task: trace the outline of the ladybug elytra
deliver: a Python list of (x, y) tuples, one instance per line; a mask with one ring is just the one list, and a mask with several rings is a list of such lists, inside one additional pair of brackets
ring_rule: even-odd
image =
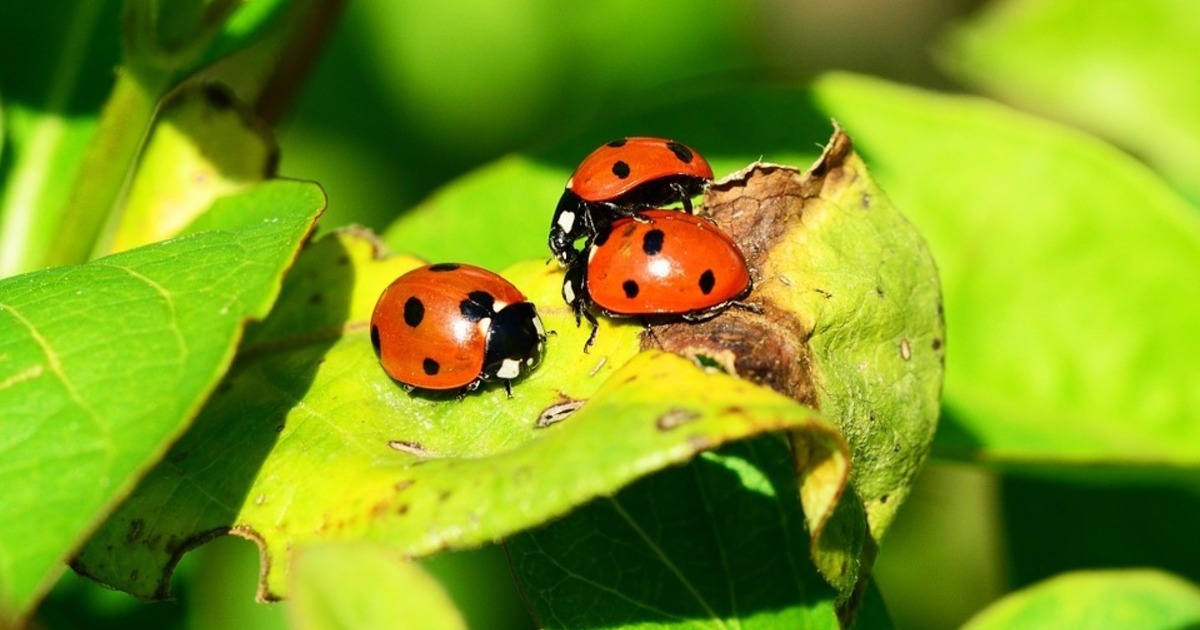
[(563, 298), (574, 310), (577, 323), (585, 317), (593, 327), (585, 349), (594, 341), (598, 324), (591, 310), (614, 317), (673, 315), (688, 321), (698, 321), (712, 317), (750, 293), (752, 282), (744, 255), (731, 238), (707, 220), (671, 210), (654, 209), (641, 212), (637, 218), (619, 218), (599, 233), (583, 254), (575, 259), (564, 277)]

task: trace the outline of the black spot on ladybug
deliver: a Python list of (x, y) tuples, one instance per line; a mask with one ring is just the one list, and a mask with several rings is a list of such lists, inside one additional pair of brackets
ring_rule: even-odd
[(679, 160), (685, 163), (691, 163), (694, 157), (692, 152), (686, 146), (674, 141), (667, 142), (667, 146), (675, 155)]
[(444, 272), (453, 271), (459, 269), (461, 265), (454, 263), (440, 263), (429, 266), (428, 270), (432, 272)]
[(371, 341), (372, 345), (377, 356), (381, 354), (381, 344), (379, 331), (377, 325), (372, 325), (370, 333)]
[(653, 256), (659, 254), (663, 248), (664, 235), (663, 231), (659, 229), (653, 229), (644, 234), (642, 246), (643, 252), (649, 256)]
[(431, 358), (428, 357), (423, 360), (422, 367), (425, 374), (431, 376), (435, 375), (440, 371), (440, 367), (439, 363)]
[(627, 139), (623, 138), (622, 139), (610, 141), (606, 146), (613, 148), (619, 148), (623, 146), (627, 143)]
[(638, 284), (632, 280), (626, 280), (622, 285), (623, 290), (627, 298), (631, 299), (636, 297), (640, 291)]
[(408, 298), (405, 303), (404, 308), (404, 322), (411, 327), (417, 327), (423, 319), (425, 312), (425, 308), (423, 304), (417, 297), (413, 296)]
[(627, 179), (631, 173), (631, 169), (627, 163), (618, 159), (613, 165), (611, 171), (620, 179)]
[(712, 270), (708, 269), (701, 274), (698, 285), (703, 294), (707, 295), (711, 293), (715, 285), (715, 277)]
[(472, 322), (477, 322), (483, 319), (490, 317), (494, 314), (494, 297), (485, 291), (473, 291), (468, 294), (467, 298), (460, 302), (460, 312), (467, 319)]

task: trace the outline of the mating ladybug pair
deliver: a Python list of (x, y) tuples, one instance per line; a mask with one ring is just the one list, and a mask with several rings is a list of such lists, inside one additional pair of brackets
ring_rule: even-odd
[[(752, 282), (743, 255), (733, 240), (710, 222), (692, 215), (691, 197), (701, 192), (713, 176), (705, 159), (681, 143), (655, 138), (628, 138), (606, 144), (587, 156), (571, 177), (553, 215), (548, 243), (556, 259), (567, 268), (562, 289), (563, 298), (573, 310), (578, 324), (585, 318), (592, 326), (584, 351), (593, 343), (599, 325), (592, 310), (611, 317), (677, 316), (690, 321), (707, 319), (748, 294)], [(420, 268), (398, 277), (381, 295), (371, 320), (371, 340), (387, 374), (409, 388), (472, 391), (485, 381), (501, 380), (511, 397), (511, 381), (538, 364), (547, 338), (535, 308), (510, 282), (489, 271), (468, 265), (440, 264)], [(685, 212), (654, 208), (672, 202), (682, 202)], [(578, 240), (584, 240), (583, 251), (574, 249)]]
[[(711, 317), (749, 293), (752, 282), (743, 254), (731, 238), (709, 221), (693, 216), (691, 198), (703, 191), (714, 175), (705, 158), (679, 142), (655, 138), (629, 138), (608, 143), (590, 154), (572, 175), (553, 215), (548, 243), (557, 260), (567, 269), (562, 290), (564, 300), (572, 307), (578, 324), (583, 317), (592, 325), (585, 351), (593, 342), (599, 326), (592, 310), (613, 317), (677, 316), (693, 322)], [(684, 212), (655, 208), (673, 202), (682, 202)], [(584, 239), (583, 252), (575, 250), (575, 242)]]

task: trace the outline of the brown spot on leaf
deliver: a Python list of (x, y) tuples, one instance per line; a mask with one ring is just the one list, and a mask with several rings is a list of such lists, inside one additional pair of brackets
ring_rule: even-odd
[(400, 481), (395, 484), (394, 489), (397, 493), (405, 490), (413, 486), (416, 480), (410, 479), (406, 479)]
[(135, 542), (139, 539), (144, 526), (144, 521), (140, 519), (135, 519), (130, 522), (126, 537), (126, 542), (131, 543)]
[(667, 411), (656, 419), (656, 426), (659, 431), (668, 431), (693, 421), (701, 417), (701, 414), (695, 411), (686, 409), (676, 408)]
[[(659, 341), (658, 348), (697, 360), (699, 356), (718, 365), (726, 372), (772, 388), (810, 406), (816, 406), (816, 395), (810, 372), (810, 355), (806, 343), (808, 334), (793, 316), (765, 303), (762, 314), (739, 309), (728, 311), (714, 318), (701, 322), (678, 322), (656, 325), (654, 337)], [(643, 348), (650, 348), (651, 336), (645, 336), (642, 343)]]

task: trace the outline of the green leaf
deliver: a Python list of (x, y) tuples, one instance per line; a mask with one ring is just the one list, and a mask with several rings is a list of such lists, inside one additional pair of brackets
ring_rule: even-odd
[(276, 181), (220, 202), (234, 213), (249, 199), (269, 199), (276, 209), (274, 218), (225, 230), (214, 230), (100, 259), (89, 264), (32, 273), (0, 281), (0, 463), (0, 485), (7, 489), (0, 510), (0, 608), (6, 620), (23, 615), (59, 574), (62, 561), (133, 486), (139, 474), (155, 462), (186, 427), (231, 361), (246, 318), (263, 318), (279, 291), (280, 279), (325, 203), (319, 188), (307, 183)]
[(848, 466), (840, 439), (815, 413), (772, 391), (718, 374), (706, 374), (682, 358), (655, 352), (636, 355), (637, 324), (604, 324), (591, 354), (581, 353), (588, 329), (578, 328), (560, 296), (561, 270), (537, 260), (519, 264), (504, 272), (537, 305), (551, 336), (542, 366), (514, 386), (515, 399), (506, 399), (503, 388), (489, 387), (456, 401), (453, 395), (407, 394), (383, 374), (371, 349), (366, 324), (378, 294), (394, 277), (420, 263), (409, 256), (375, 260), (375, 243), (355, 233), (337, 233), (316, 242), (296, 263), (273, 315), (249, 332), (234, 370), (192, 428), (84, 549), (75, 566), (100, 580), (143, 597), (166, 596), (169, 571), (182, 552), (214, 533), (230, 532), (255, 539), (263, 549), (265, 576), (260, 595), (270, 598), (285, 595), (290, 548), (320, 540), (373, 540), (409, 557), (482, 545), (545, 521), (655, 471), (722, 444), (769, 431), (794, 430), (825, 455), (806, 464), (813, 473), (805, 483), (816, 513), (828, 510), (844, 485)]
[(950, 36), (941, 55), (943, 64), (965, 80), (1019, 106), (1076, 124), (1105, 136), (1141, 155), (1189, 193), (1193, 200), (1200, 200), (1200, 83), (1185, 79), (1200, 63), (1200, 4), (1170, 0), (1150, 0), (1142, 2), (1091, 2), (1087, 0), (1012, 0), (995, 3)]
[(197, 85), (183, 88), (160, 107), (155, 125), (142, 154), (109, 250), (120, 251), (174, 236), (209, 208), (215, 199), (241, 191), (274, 174), (278, 153), (270, 130), (226, 90), (216, 85)]
[(1200, 393), (1193, 364), (1200, 353), (1200, 284), (1180, 270), (1200, 268), (1200, 215), (1148, 169), (1111, 147), (1079, 133), (978, 99), (938, 95), (847, 75), (831, 75), (816, 83), (818, 101), (851, 131), (882, 184), (929, 241), (942, 274), (949, 334), (945, 398), (949, 418), (935, 445), (943, 456), (1005, 462), (1027, 469), (1088, 464), (1116, 464), (1135, 474), (1169, 474), (1170, 468), (1200, 466)]
[(41, 268), (53, 248), (71, 181), (77, 175), (80, 160), (97, 124), (97, 111), (112, 84), (111, 67), (118, 61), (119, 49), (106, 35), (118, 26), (117, 4), (83, 0), (61, 3), (48, 11), (45, 4), (31, 0), (10, 0), (0, 4), (0, 53), (9, 59), (21, 59), (20, 63), (0, 64), (0, 98), (2, 102), (5, 162), (0, 177), (0, 277)]
[(971, 630), (1079, 628), (1123, 630), (1128, 628), (1172, 630), (1200, 626), (1200, 588), (1174, 575), (1154, 570), (1114, 570), (1067, 573), (1006, 596), (970, 620), (963, 628)]
[(401, 625), (432, 630), (466, 630), (466, 623), (440, 584), (421, 568), (384, 546), (367, 543), (326, 543), (302, 547), (296, 555), (291, 583), (292, 601), (289, 611), (295, 627), (302, 630), (376, 629), (391, 628)]
[(704, 453), (687, 464), (641, 480), (613, 496), (596, 500), (547, 526), (515, 536), (507, 543), (513, 568), (541, 628), (615, 627), (628, 628), (839, 628), (832, 590), (823, 582), (809, 556), (790, 451), (785, 441), (772, 436), (733, 444), (716, 451)]
[[(563, 192), (563, 185), (570, 173), (524, 156), (512, 155), (476, 170), (437, 192), (423, 203), (394, 222), (383, 235), (384, 242), (397, 251), (412, 251), (431, 260), (454, 260), (489, 267), (504, 265), (533, 256), (550, 256), (546, 244), (552, 211)], [(502, 225), (504, 238), (497, 238), (497, 229)]]

